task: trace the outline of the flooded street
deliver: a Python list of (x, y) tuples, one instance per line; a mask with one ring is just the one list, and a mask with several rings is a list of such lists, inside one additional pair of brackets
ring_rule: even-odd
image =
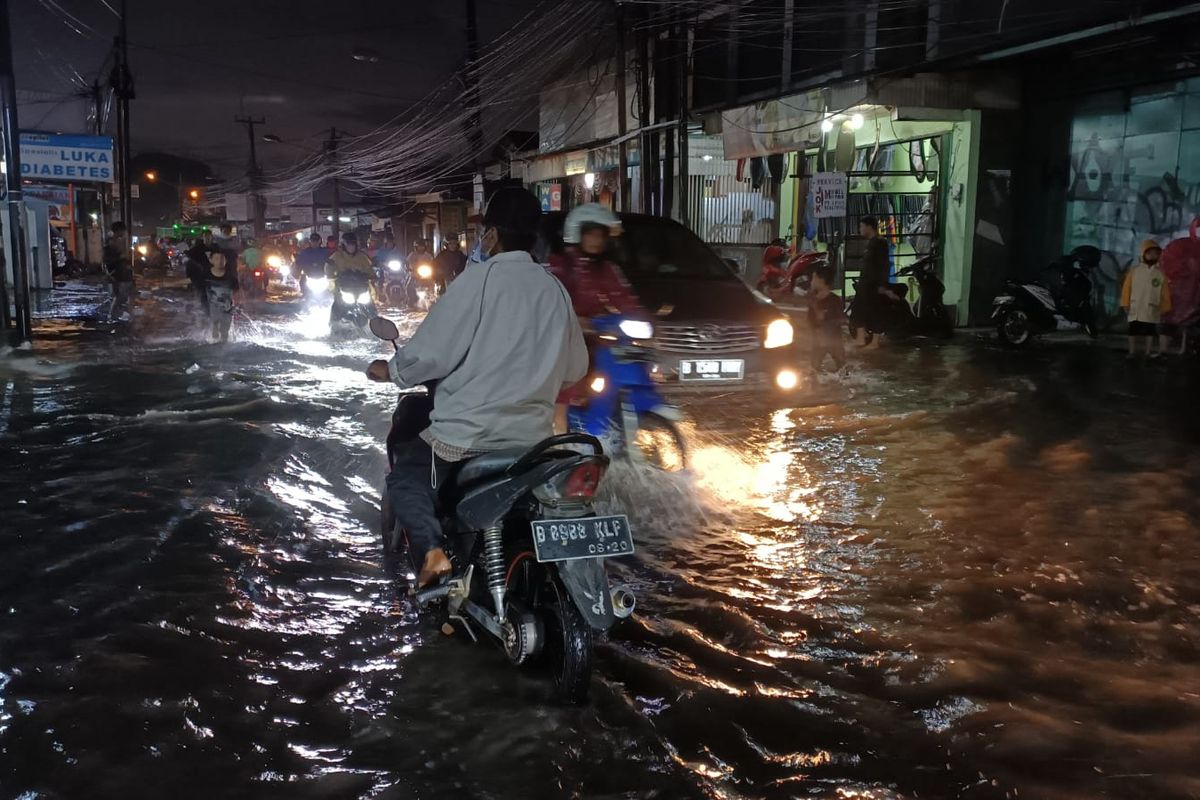
[(44, 320), (33, 356), (0, 355), (0, 612), (0, 797), (513, 798), (1200, 798), (1200, 495), (1200, 381), (1194, 366), (1129, 364), (1113, 350), (1047, 342), (1017, 354), (965, 334), (949, 345), (900, 346), (856, 362), (846, 380), (829, 379), (781, 407), (745, 397), (683, 398), (693, 465), (681, 477), (614, 467), (607, 501), (632, 515), (639, 554), (614, 565), (638, 593), (638, 611), (601, 642), (590, 707), (549, 706), (541, 679), (510, 667), (496, 648), (440, 634), (437, 619), (417, 615), (379, 544), (379, 498), (394, 389), (367, 382), (362, 369), (391, 348), (373, 339), (330, 340), (325, 308), (304, 312), (294, 303), (261, 303), (236, 323), (230, 345), (203, 344), (191, 325), (184, 292), (144, 292), (132, 332), (105, 332), (83, 318), (100, 296), (75, 286), (52, 311), (77, 318)]

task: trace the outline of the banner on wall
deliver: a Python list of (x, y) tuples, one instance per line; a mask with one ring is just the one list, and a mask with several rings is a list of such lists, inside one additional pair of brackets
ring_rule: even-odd
[(812, 176), (810, 188), (813, 204), (814, 217), (818, 219), (835, 218), (844, 218), (847, 213), (848, 180), (846, 173), (836, 172), (819, 172)]
[(21, 132), (20, 137), (20, 156), (22, 177), (28, 179), (73, 182), (92, 182), (111, 183), (115, 181), (112, 138), (103, 136), (67, 135)]
[(779, 154), (817, 147), (822, 140), (821, 123), (825, 114), (825, 100), (821, 90), (813, 90), (806, 93), (764, 102), (727, 111), (721, 113), (724, 159), (731, 160)]

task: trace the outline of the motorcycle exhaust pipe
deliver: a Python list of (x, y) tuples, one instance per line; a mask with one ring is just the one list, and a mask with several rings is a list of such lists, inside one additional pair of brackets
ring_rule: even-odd
[(622, 583), (611, 588), (610, 595), (614, 616), (618, 619), (625, 619), (632, 615), (635, 609), (636, 603), (636, 597), (630, 588)]

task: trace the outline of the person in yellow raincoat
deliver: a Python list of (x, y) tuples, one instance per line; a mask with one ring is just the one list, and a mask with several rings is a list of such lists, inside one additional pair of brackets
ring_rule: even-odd
[(1129, 358), (1135, 358), (1142, 349), (1151, 358), (1158, 358), (1162, 353), (1161, 343), (1156, 347), (1158, 328), (1163, 314), (1171, 310), (1171, 298), (1167, 278), (1159, 266), (1162, 250), (1152, 238), (1142, 242), (1140, 261), (1126, 273), (1122, 290), (1121, 305), (1126, 311), (1129, 324)]

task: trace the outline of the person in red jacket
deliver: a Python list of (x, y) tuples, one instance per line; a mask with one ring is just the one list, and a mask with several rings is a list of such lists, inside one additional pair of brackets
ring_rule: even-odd
[(620, 221), (613, 212), (598, 204), (585, 204), (571, 211), (564, 222), (563, 239), (566, 246), (565, 250), (550, 257), (549, 268), (567, 290), (572, 300), (576, 314), (581, 320), (608, 313), (638, 315), (643, 313), (638, 300), (620, 269), (609, 257), (610, 239), (621, 231)]
[[(587, 332), (589, 318), (605, 314), (616, 314), (643, 318), (647, 316), (618, 265), (608, 258), (612, 237), (621, 233), (620, 221), (613, 212), (600, 204), (581, 205), (569, 213), (564, 223), (563, 238), (566, 248), (550, 257), (549, 268), (567, 290), (577, 316)], [(567, 407), (572, 402), (586, 397), (586, 380), (559, 394), (555, 415), (555, 432), (565, 432), (567, 425)]]

